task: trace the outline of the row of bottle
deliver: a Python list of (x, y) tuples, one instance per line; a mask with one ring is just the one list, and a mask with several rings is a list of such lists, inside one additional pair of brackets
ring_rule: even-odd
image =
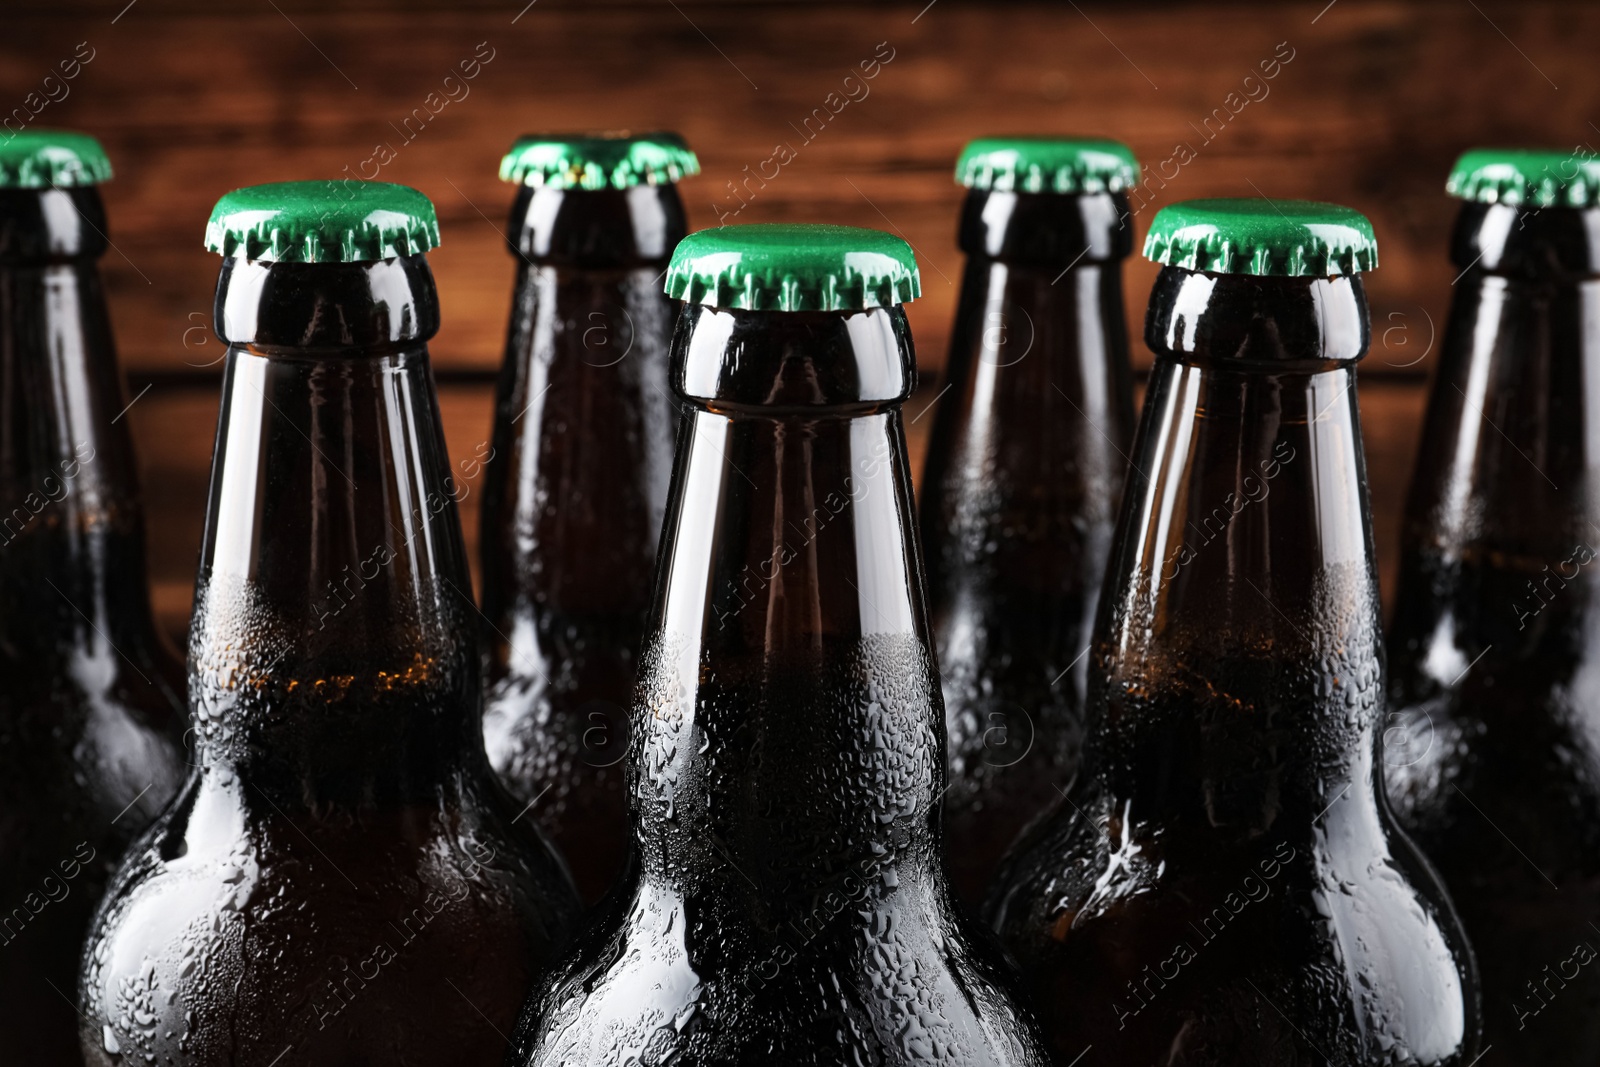
[[(6, 1002), (29, 1060), (55, 1061), (75, 1030), (91, 1062), (209, 1063), (496, 1060), (514, 1034), (513, 1062), (992, 1062), (1206, 1060), (1467, 1063), (1477, 1055), (1480, 1005), (1493, 1044), (1575, 1060), (1593, 1045), (1592, 996), (1571, 988), (1588, 916), (1582, 836), (1594, 825), (1582, 739), (1583, 553), (1547, 549), (1586, 518), (1583, 391), (1589, 170), (1555, 153), (1469, 153), (1451, 183), (1468, 200), (1455, 250), (1463, 275), (1412, 502), (1388, 716), (1353, 377), (1369, 333), (1359, 273), (1377, 264), (1371, 226), (1350, 210), (1292, 202), (1190, 202), (1158, 214), (1145, 250), (1163, 265), (1146, 323), (1157, 361), (1135, 441), (1119, 265), (1131, 249), (1132, 154), (1109, 141), (975, 141), (961, 159), (967, 274), (914, 535), (901, 413), (915, 376), (903, 306), (920, 285), (909, 247), (882, 233), (826, 227), (729, 227), (688, 236), (674, 182), (697, 166), (674, 137), (527, 139), (507, 158), (519, 274), (494, 438), (484, 449), (483, 613), (473, 606), (426, 353), (439, 313), (424, 254), (439, 240), (431, 204), (403, 186), (333, 181), (239, 189), (218, 203), (206, 243), (224, 256), (216, 323), (229, 348), (190, 650), (189, 774), (162, 736), (185, 719), (143, 593), (142, 530), (96, 267), (106, 228), (94, 185), (110, 172), (92, 140), (44, 133), (0, 149), (0, 291), (4, 330), (8, 717), (0, 743), (17, 785), (5, 808), (18, 908), (0, 921)], [(1040, 812), (991, 889), (985, 912), (1022, 965), (1022, 980), (951, 898), (944, 863), (975, 902), (1016, 831)], [(1498, 593), (1552, 564), (1561, 577), (1512, 617), (1533, 631), (1493, 658)], [(1448, 897), (1387, 812), (1384, 776), (1450, 884), (1480, 955), (1484, 996)], [(74, 950), (121, 847), (176, 792), (114, 880), (83, 959), (81, 1019), (71, 1016)], [(566, 849), (589, 898), (623, 875), (574, 942), (581, 907), (534, 818)], [(1496, 855), (1482, 803), (1526, 834)], [(478, 628), (488, 637), (484, 735), (478, 734)], [(1479, 686), (1559, 695), (1491, 707)], [(491, 784), (487, 748), (516, 803)]]

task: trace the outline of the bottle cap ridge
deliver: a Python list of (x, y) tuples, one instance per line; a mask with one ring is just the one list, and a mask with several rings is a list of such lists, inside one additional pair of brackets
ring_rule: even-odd
[(66, 130), (28, 128), (0, 140), (0, 189), (40, 189), (90, 186), (109, 180), (113, 174), (110, 162), (100, 142), (90, 135)]
[(1515, 148), (1481, 148), (1467, 151), (1457, 160), (1447, 180), (1446, 189), (1449, 194), (1468, 201), (1515, 206), (1588, 208), (1600, 205), (1600, 158), (1587, 149), (1567, 150)]
[(1074, 194), (1113, 193), (1129, 189), (1139, 181), (1139, 167), (1131, 148), (1115, 140), (1087, 138), (1031, 136), (975, 139), (966, 145), (958, 160), (955, 173), (957, 183), (970, 189), (1015, 192)]
[(407, 186), (389, 183), (338, 179), (273, 183), (240, 188), (227, 193), (216, 203), (206, 229), (205, 247), (224, 256), (267, 262), (335, 263), (371, 262), (426, 252), (441, 243), (434, 205), (424, 194)]
[(1158, 263), (1197, 271), (1264, 276), (1337, 276), (1374, 269), (1378, 266), (1377, 243), (1370, 221), (1354, 209), (1326, 202), (1253, 198), (1189, 200), (1164, 207), (1154, 217), (1144, 247), (1144, 256)]
[(654, 185), (674, 182), (700, 172), (698, 159), (679, 134), (664, 131), (647, 133), (541, 134), (520, 137), (501, 161), (499, 172), (500, 180), (538, 187), (590, 190), (630, 188), (641, 184)]
[(819, 224), (753, 224), (725, 226), (691, 233), (676, 248), (666, 275), (665, 291), (674, 298), (718, 308), (790, 311), (845, 311), (892, 307), (920, 296), (920, 276), (911, 247), (903, 239), (878, 230)]

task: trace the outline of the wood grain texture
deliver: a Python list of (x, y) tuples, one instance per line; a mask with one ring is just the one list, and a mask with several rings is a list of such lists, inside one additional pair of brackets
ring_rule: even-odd
[[(33, 122), (86, 128), (105, 139), (119, 173), (106, 190), (117, 248), (105, 259), (126, 368), (138, 374), (205, 371), (192, 328), (208, 320), (217, 262), (198, 246), (205, 217), (219, 193), (246, 182), (359, 173), (381, 144), (395, 154), (376, 174), (423, 188), (439, 205), (446, 242), (433, 257), (446, 317), (434, 354), (442, 374), (490, 370), (499, 362), (512, 266), (501, 239), (511, 191), (495, 179), (496, 160), (515, 135), (533, 129), (679, 128), (700, 152), (705, 172), (682, 187), (697, 227), (740, 205), (731, 188), (786, 143), (797, 156), (766, 184), (752, 183), (736, 221), (815, 219), (898, 229), (919, 249), (928, 294), (911, 309), (924, 367), (940, 367), (959, 274), (952, 161), (967, 137), (1006, 131), (1083, 131), (1125, 138), (1163, 179), (1133, 222), (1140, 238), (1158, 205), (1191, 196), (1260, 194), (1340, 200), (1370, 213), (1381, 236), (1383, 268), (1370, 277), (1376, 344), (1368, 374), (1417, 373), (1457, 272), (1443, 252), (1455, 205), (1442, 194), (1443, 175), (1459, 150), (1479, 142), (1600, 143), (1591, 43), (1600, 35), (1600, 5), (1537, 2), (1415, 3), (1374, 0), (1272, 4), (998, 4), (768, 4), (479, 2), (443, 10), (418, 3), (171, 3), (22, 4), (0, 36), (0, 108), (12, 113), (85, 40), (95, 56)], [(408, 141), (402, 124), (483, 41), (494, 57)], [(828, 98), (885, 41), (893, 56), (859, 99), (832, 115)], [(1137, 259), (1128, 267), (1129, 321), (1137, 337), (1154, 267)], [(1277, 51), (1294, 55), (1270, 82), (1243, 82)], [(807, 140), (804, 119), (820, 108), (828, 121)], [(1194, 150), (1192, 162), (1164, 165), (1182, 143)]]
[[(181, 628), (189, 603), (215, 419), (219, 346), (208, 330), (217, 260), (199, 247), (204, 222), (218, 194), (248, 182), (368, 173), (379, 144), (393, 152), (377, 176), (421, 187), (439, 205), (445, 242), (431, 257), (444, 302), (444, 327), (432, 347), (451, 450), (464, 457), (488, 434), (490, 377), (500, 361), (513, 269), (502, 235), (512, 190), (495, 179), (498, 156), (516, 135), (533, 130), (666, 127), (681, 130), (700, 153), (705, 173), (682, 185), (694, 227), (725, 221), (822, 220), (895, 229), (918, 249), (926, 295), (909, 309), (925, 380), (916, 407), (936, 392), (960, 272), (952, 162), (965, 139), (992, 132), (1084, 132), (1124, 138), (1158, 176), (1137, 196), (1136, 238), (1160, 204), (1203, 195), (1310, 197), (1347, 203), (1371, 214), (1380, 235), (1382, 268), (1369, 276), (1374, 352), (1363, 366), (1362, 405), (1384, 589), (1392, 588), (1398, 515), (1424, 404), (1423, 384), (1457, 271), (1444, 254), (1455, 205), (1441, 190), (1454, 155), (1477, 143), (1600, 144), (1600, 92), (1592, 73), (1600, 4), (1484, 0), (1185, 3), (780, 3), (631, 0), (472, 0), (450, 5), (413, 0), (14, 0), (0, 35), (0, 117), (36, 107), (35, 123), (85, 128), (105, 140), (119, 174), (105, 189), (116, 248), (104, 260), (124, 365), (138, 390), (154, 385), (130, 413), (146, 474), (157, 603), (167, 624)], [(1127, 267), (1129, 332), (1138, 339), (1154, 268), (1136, 257)], [(83, 41), (94, 55), (69, 82), (43, 82)], [(781, 143), (796, 154), (773, 178), (750, 180)], [(893, 56), (862, 89), (845, 83), (876, 52)], [(464, 60), (493, 51), (472, 80), (445, 85)], [(458, 98), (411, 124), (405, 118), (448, 90)], [(1260, 79), (1262, 61), (1293, 53), (1269, 82)], [(462, 507), (469, 537), (476, 531), (476, 497)]]

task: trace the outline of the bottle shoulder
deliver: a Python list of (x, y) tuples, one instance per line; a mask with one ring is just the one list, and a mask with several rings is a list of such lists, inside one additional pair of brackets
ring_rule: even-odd
[[(274, 1033), (301, 1052), (306, 1063), (347, 1062), (353, 1043), (404, 1040), (424, 1049), (443, 1036), (492, 1057), (501, 1041), (477, 1010), (507, 1030), (524, 988), (577, 921), (579, 906), (563, 870), (548, 852), (534, 852), (505, 815), (481, 799), (396, 810), (285, 815), (279, 806), (240, 783), (220, 784), (205, 774), (194, 774), (176, 802), (142, 837), (123, 864), (87, 945), (83, 981), (95, 1043), (162, 1056), (179, 1050), (201, 1059), (249, 1033)], [(447, 997), (441, 978), (456, 982), (458, 994)], [(474, 945), (468, 966), (460, 946)], [(396, 1024), (408, 1038), (391, 1036)]]
[[(1492, 730), (1497, 744), (1506, 731), (1540, 732), (1560, 749), (1590, 735), (1600, 700), (1595, 624), (1591, 607), (1596, 598), (1594, 550), (1581, 540), (1575, 548), (1548, 522), (1542, 546), (1514, 537), (1403, 552), (1394, 613), (1386, 633), (1390, 717), (1420, 715), (1428, 721), (1467, 731), (1460, 742), (1474, 743), (1475, 731)], [(1500, 755), (1512, 759), (1530, 752), (1521, 742)]]
[[(1381, 1032), (1419, 1063), (1450, 1063), (1471, 1052), (1477, 1033), (1474, 974), (1453, 914), (1440, 894), (1416, 887), (1420, 864), (1408, 848), (1370, 830), (1370, 817), (1329, 819), (1323, 832), (1266, 834), (1246, 842), (1177, 848), (1177, 834), (1125, 835), (1104, 795), (1081, 787), (1012, 856), (988, 902), (990, 917), (1041, 998), (1040, 1010), (1058, 1052), (1093, 1042), (1114, 1062), (1148, 1062), (1150, 1051), (1184, 1040), (1209, 1057), (1281, 1062), (1281, 1054), (1260, 1057), (1247, 1019), (1290, 1019), (1294, 1028), (1274, 1040), (1345, 1052), (1334, 1059), (1361, 1063), (1380, 1054), (1370, 1035)], [(1367, 995), (1371, 987), (1404, 991), (1380, 1003)], [(1412, 1004), (1427, 1004), (1429, 1011), (1407, 1011)]]
[(284, 880), (289, 889), (348, 903), (374, 899), (390, 885), (419, 891), (474, 882), (513, 884), (549, 898), (545, 912), (559, 920), (569, 917), (572, 895), (554, 855), (535, 832), (517, 823), (511, 799), (477, 774), (462, 772), (428, 796), (401, 803), (334, 804), (286, 810), (286, 800), (254, 784), (251, 774), (213, 764), (190, 764), (190, 773), (173, 801), (141, 835), (118, 879), (124, 895), (141, 883), (171, 878), (236, 885), (243, 872), (251, 877)]
[[(1451, 881), (1460, 871), (1469, 839), (1476, 854), (1472, 868), (1515, 867), (1530, 880), (1592, 878), (1600, 869), (1600, 759), (1593, 739), (1600, 734), (1600, 691), (1581, 694), (1559, 686), (1518, 692), (1517, 675), (1537, 675), (1537, 668), (1525, 667), (1502, 673), (1491, 669), (1461, 684), (1393, 707), (1384, 739), (1385, 784), (1398, 819)], [(1509, 851), (1500, 836), (1484, 837), (1486, 818), (1517, 844)], [(1492, 862), (1488, 852), (1503, 854)]]
[(528, 1066), (572, 1062), (619, 1065), (627, 1048), (645, 1046), (688, 1062), (754, 1062), (781, 1049), (783, 1062), (797, 1064), (852, 1062), (915, 1063), (942, 1052), (955, 1062), (1022, 1066), (1046, 1063), (1034, 1023), (1010, 987), (1010, 979), (984, 938), (969, 938), (952, 900), (931, 898), (907, 880), (887, 889), (879, 878), (864, 876), (860, 881), (842, 880), (837, 892), (820, 897), (808, 912), (786, 916), (747, 914), (740, 923), (704, 921), (706, 906), (644, 881), (636, 881), (609, 899), (609, 909), (583, 935), (534, 994), (514, 1036), (512, 1063)]
[[(9, 687), (0, 706), (0, 756), (8, 765), (0, 791), (0, 809), (33, 810), (42, 806), (58, 813), (96, 842), (115, 841), (119, 847), (154, 816), (176, 791), (182, 778), (183, 759), (179, 739), (184, 712), (177, 696), (164, 686), (150, 685), (131, 672), (109, 687), (85, 687), (51, 670), (33, 685)], [(26, 827), (42, 829), (50, 822), (29, 819)]]

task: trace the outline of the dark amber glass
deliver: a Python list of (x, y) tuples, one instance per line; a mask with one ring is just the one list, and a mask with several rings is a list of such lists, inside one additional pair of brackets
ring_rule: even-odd
[(1091, 655), (1089, 739), (1080, 784), (1007, 860), (991, 902), (992, 917), (1032, 984), (1057, 1062), (1093, 1064), (1463, 1064), (1477, 1055), (1479, 1006), (1470, 954), (1437, 877), (1394, 824), (1382, 792), (1383, 653), (1353, 365), (1368, 346), (1368, 315), (1359, 277), (1287, 278), (1209, 274), (1168, 267), (1157, 277), (1145, 333), (1157, 358), (1139, 426)]
[(1088, 642), (1111, 539), (1133, 421), (1131, 379), (1122, 295), (1121, 262), (1132, 249), (1123, 194), (1034, 194), (970, 190), (963, 209), (959, 241), (968, 256), (949, 356), (949, 380), (932, 431), (921, 495), (921, 535), (927, 558), (929, 602), (938, 642), (949, 743), (949, 787), (944, 799), (949, 867), (958, 894), (976, 904), (1017, 831), (1054, 801), (1076, 772), (1082, 744)]
[(107, 248), (105, 212), (94, 187), (0, 191), (0, 854), (0, 1022), (10, 1062), (34, 1064), (74, 1063), (77, 1056), (76, 971), (94, 909), (123, 850), (171, 797), (182, 779), (183, 680), (181, 666), (153, 625), (146, 581), (144, 524), (125, 411), (129, 402), (119, 373), (97, 260)]
[(964, 921), (944, 871), (939, 804), (944, 775), (943, 715), (923, 596), (900, 409), (914, 380), (910, 336), (900, 307), (852, 313), (726, 311), (694, 305), (679, 320), (673, 348), (673, 384), (686, 401), (627, 760), (632, 852), (624, 880), (549, 979), (536, 988), (516, 1032), (513, 1064), (890, 1064), (938, 1061), (967, 1064), (1038, 1064), (1044, 1061), (1033, 1025), (1016, 1006), (1012, 975), (988, 934)]
[(1477, 953), (1483, 977), (1484, 1043), (1506, 1061), (1564, 1067), (1600, 1059), (1600, 981), (1591, 976), (1600, 938), (1600, 756), (1594, 727), (1600, 712), (1600, 586), (1597, 580), (1600, 456), (1600, 210), (1470, 205), (1462, 206), (1451, 251), (1459, 270), (1405, 515), (1400, 581), (1389, 637), (1391, 714), (1385, 755), (1389, 790), (1399, 817), (1444, 876)]
[(565, 853), (583, 897), (593, 902), (613, 883), (627, 849), (622, 759), (627, 747), (627, 720), (671, 469), (675, 408), (667, 384), (667, 353), (677, 304), (662, 293), (660, 278), (685, 228), (683, 207), (674, 184), (595, 190), (522, 187), (511, 214), (512, 249), (519, 259), (510, 330), (497, 394), (494, 434), (486, 467), (481, 543), (484, 612), (489, 622), (484, 735), (493, 767)]
[(84, 960), (82, 1046), (90, 1064), (175, 1063), (199, 1065), (499, 1064), (520, 998), (580, 907), (562, 864), (493, 778), (481, 745), (479, 632), (425, 344), (440, 321), (431, 273), (422, 255), (370, 263), (301, 265), (225, 259), (217, 296), (217, 329), (229, 345), (188, 658), (197, 767), (173, 803), (131, 853), (108, 894)]

